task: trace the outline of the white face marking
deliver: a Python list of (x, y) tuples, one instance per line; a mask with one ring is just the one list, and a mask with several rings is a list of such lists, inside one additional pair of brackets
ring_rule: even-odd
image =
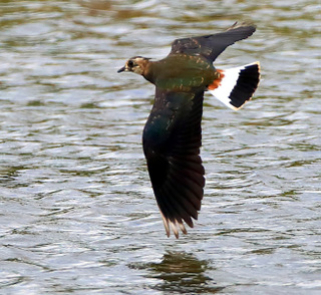
[(145, 59), (141, 57), (135, 57), (137, 58), (133, 58), (127, 61), (125, 67), (125, 71), (130, 71), (140, 75), (144, 74), (143, 73), (143, 68)]

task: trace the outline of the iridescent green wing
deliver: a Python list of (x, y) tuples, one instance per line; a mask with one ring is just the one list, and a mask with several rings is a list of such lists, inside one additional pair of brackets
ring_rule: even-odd
[(236, 42), (246, 38), (252, 35), (256, 30), (255, 26), (246, 24), (240, 24), (240, 26), (236, 23), (226, 31), (220, 33), (208, 35), (197, 37), (185, 38), (176, 40), (172, 43), (172, 47), (170, 55), (175, 54), (179, 54), (184, 53), (190, 55), (201, 55), (212, 62), (229, 46)]
[(193, 226), (192, 218), (196, 219), (201, 206), (201, 202), (203, 195), (203, 188), (205, 184), (204, 174), (204, 170), (200, 156), (201, 138), (201, 123), (202, 115), (203, 91), (195, 93), (169, 92), (156, 88), (156, 95), (154, 105), (143, 132), (143, 145), (145, 156), (147, 160), (148, 170), (158, 205), (162, 214), (167, 235), (170, 235), (170, 227), (177, 238), (179, 229), (186, 233), (184, 222), (191, 227)]

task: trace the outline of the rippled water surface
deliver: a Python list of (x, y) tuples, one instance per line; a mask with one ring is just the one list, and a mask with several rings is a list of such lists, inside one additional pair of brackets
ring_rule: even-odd
[[(0, 294), (279, 294), (321, 294), (321, 148), (320, 45), (321, 9), (319, 0), (277, 1), (49, 1), (0, 1), (0, 235)], [(203, 144), (202, 155), (207, 173), (207, 182), (202, 210), (196, 226), (178, 240), (166, 237), (150, 184), (141, 147), (141, 132), (151, 108), (154, 88), (137, 75), (115, 73), (128, 58), (137, 55), (160, 58), (169, 52), (171, 41), (178, 37), (206, 34), (224, 29), (238, 20), (251, 21), (258, 26), (257, 32), (250, 38), (227, 49), (217, 60), (217, 67), (232, 67), (259, 60), (262, 66), (262, 81), (253, 101), (239, 112), (230, 111), (206, 94), (203, 121)]]

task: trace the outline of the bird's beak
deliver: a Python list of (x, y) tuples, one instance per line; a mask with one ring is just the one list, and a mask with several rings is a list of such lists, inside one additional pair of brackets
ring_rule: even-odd
[(124, 67), (120, 68), (117, 72), (119, 73), (125, 71), (126, 69), (125, 65)]

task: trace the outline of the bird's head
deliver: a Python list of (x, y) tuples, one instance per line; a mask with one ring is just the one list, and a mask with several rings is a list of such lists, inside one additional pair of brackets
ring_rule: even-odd
[(126, 62), (126, 63), (124, 67), (120, 68), (117, 72), (119, 73), (124, 71), (138, 73), (136, 74), (143, 75), (148, 63), (149, 63), (149, 58), (147, 58), (140, 56), (136, 56), (131, 58)]

